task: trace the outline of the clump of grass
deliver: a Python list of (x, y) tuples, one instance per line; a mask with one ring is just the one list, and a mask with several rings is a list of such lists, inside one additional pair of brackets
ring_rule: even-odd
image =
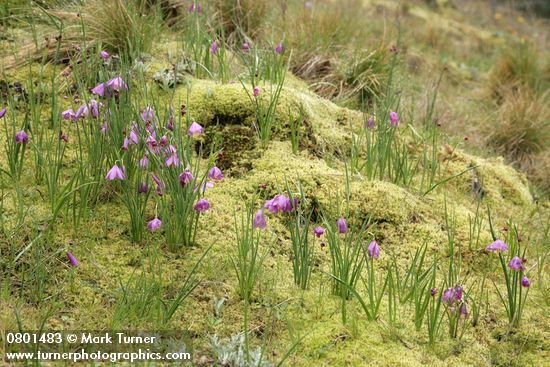
[[(241, 59), (246, 69), (245, 75), (239, 79), (245, 91), (251, 102), (255, 105), (256, 115), (256, 130), (263, 146), (266, 147), (270, 140), (276, 112), (280, 96), (283, 89), (290, 60), (285, 59), (283, 43), (280, 43), (278, 47), (271, 50), (267, 49), (261, 49), (252, 44), (251, 50), (241, 52)], [(246, 78), (250, 83), (251, 89), (245, 83)]]
[(536, 50), (531, 44), (522, 42), (513, 45), (504, 51), (499, 59), (493, 67), (490, 75), (488, 85), (490, 96), (498, 102), (505, 102), (507, 91), (512, 90), (528, 89), (537, 94), (547, 89), (550, 78), (550, 74), (544, 70), (543, 66), (538, 62), (541, 58)]
[(547, 143), (550, 139), (550, 95), (548, 91), (550, 84), (550, 69), (541, 62), (541, 52), (528, 42), (515, 43), (503, 52), (500, 58), (491, 70), (488, 86), (489, 97), (496, 108), (495, 123), (486, 124), (482, 130), (487, 145), (493, 147), (496, 152), (501, 155), (518, 168), (526, 172), (533, 181), (545, 192), (550, 188), (548, 177), (541, 173), (548, 161), (539, 158), (545, 157)]
[(190, 70), (197, 78), (214, 78), (219, 77), (224, 83), (228, 82), (229, 74), (229, 66), (226, 55), (226, 41), (224, 32), (217, 32), (210, 22), (208, 12), (198, 5), (194, 5), (188, 10), (189, 14), (181, 22), (184, 26), (182, 46), (185, 57), (189, 63)]
[(334, 70), (335, 60), (329, 55), (324, 54), (314, 51), (310, 52), (304, 52), (293, 59), (295, 60), (291, 69), (294, 74), (305, 80), (310, 81), (312, 89), (321, 96), (330, 98), (338, 95), (341, 88), (334, 75)]
[(548, 92), (537, 96), (524, 87), (515, 91), (511, 90), (503, 95), (503, 101), (497, 112), (496, 124), (489, 124), (485, 127), (488, 144), (494, 147), (497, 153), (504, 155), (512, 162), (517, 163), (519, 167), (525, 167), (530, 160), (532, 155), (542, 152), (550, 139), (550, 93)]
[[(310, 8), (301, 2), (289, 3), (288, 17), (283, 16), (280, 27), (283, 31), (289, 48), (293, 49), (293, 58), (290, 67), (295, 74), (311, 83), (312, 89), (322, 97), (349, 103), (357, 107), (363, 99), (368, 99), (382, 92), (381, 86), (386, 84), (389, 71), (389, 59), (385, 44), (385, 37), (372, 42), (372, 31), (378, 27), (379, 23), (373, 21), (371, 11), (359, 1), (353, 0), (336, 2), (312, 2)], [(369, 19), (368, 25), (363, 21)]]
[(339, 2), (309, 2), (313, 5), (309, 8), (302, 2), (291, 2), (287, 11), (282, 14), (280, 26), (287, 37), (288, 44), (298, 55), (315, 52), (323, 54), (329, 51), (342, 50), (339, 46), (352, 44), (369, 30), (365, 25), (364, 20), (368, 15), (359, 0), (344, 0)]
[(236, 255), (231, 257), (238, 281), (238, 293), (244, 302), (244, 341), (245, 355), (248, 360), (250, 354), (249, 333), (249, 321), (250, 303), (253, 291), (258, 280), (262, 266), (268, 252), (261, 253), (260, 247), (262, 240), (261, 227), (257, 226), (252, 204), (248, 204), (246, 208), (240, 213), (240, 222), (235, 212), (234, 217), (234, 223), (236, 242), (237, 242)]
[(387, 84), (390, 72), (389, 52), (382, 46), (369, 51), (361, 52), (351, 48), (343, 53), (347, 56), (341, 57), (334, 56), (329, 52), (324, 54), (314, 51), (296, 55), (299, 62), (295, 62), (291, 69), (295, 74), (310, 82), (314, 91), (323, 97), (335, 100), (354, 107), (358, 107), (364, 102), (372, 101), (375, 97), (383, 94), (383, 87)]
[(366, 101), (372, 101), (375, 97), (379, 96), (384, 92), (383, 87), (387, 85), (390, 72), (390, 56), (388, 50), (382, 46), (371, 51), (359, 53), (354, 52), (350, 55), (351, 63), (347, 61), (342, 77), (347, 89), (344, 95), (345, 98), (358, 98), (357, 103), (363, 103)]
[(235, 37), (239, 38), (243, 34), (253, 39), (257, 37), (261, 31), (265, 31), (263, 25), (265, 24), (269, 6), (271, 5), (269, 1), (263, 0), (244, 0), (238, 1), (214, 0), (212, 5), (215, 15), (225, 34), (231, 39)]
[(173, 317), (176, 312), (190, 295), (200, 282), (197, 276), (198, 270), (204, 259), (212, 247), (210, 245), (179, 284), (174, 295), (168, 296), (168, 287), (164, 284), (162, 266), (158, 256), (157, 249), (153, 249), (149, 256), (150, 264), (138, 273), (133, 272), (125, 283), (120, 280), (120, 285), (115, 294), (116, 300), (112, 322), (112, 326), (115, 330), (128, 325), (135, 325), (145, 321), (158, 325), (166, 325)]
[(256, 228), (254, 221), (254, 214), (252, 206), (248, 205), (246, 209), (240, 215), (240, 220), (235, 212), (234, 222), (235, 234), (237, 241), (237, 252), (236, 256), (232, 257), (233, 264), (237, 275), (238, 283), (238, 295), (247, 302), (251, 299), (254, 288), (258, 278), (266, 253), (262, 254), (260, 249), (261, 239), (261, 231)]
[(299, 286), (303, 289), (308, 289), (310, 281), (313, 264), (313, 248), (311, 244), (310, 230), (311, 218), (313, 211), (303, 191), (301, 184), (297, 185), (299, 190), (296, 194), (292, 192), (291, 188), (288, 183), (286, 189), (293, 209), (287, 218), (286, 223), (290, 233), (290, 237), (292, 244), (292, 255), (294, 278), (295, 284)]
[(117, 0), (93, 0), (93, 2), (88, 2), (86, 9), (90, 10), (84, 17), (85, 23), (88, 27), (88, 33), (92, 34), (95, 40), (100, 41), (107, 49), (132, 58), (139, 57), (141, 53), (150, 51), (162, 25), (162, 14), (160, 6), (156, 6), (148, 7), (148, 0), (133, 0), (129, 1)]
[(493, 252), (498, 255), (504, 277), (506, 288), (506, 293), (500, 290), (495, 282), (495, 288), (505, 308), (511, 328), (519, 326), (522, 314), (526, 303), (531, 281), (526, 276), (528, 270), (524, 265), (527, 261), (526, 254), (527, 248), (521, 244), (521, 238), (519, 226), (510, 220), (508, 224), (509, 230), (504, 242), (498, 239), (495, 232), (491, 218), (490, 208), (488, 208), (488, 220), (490, 229), (494, 242), (485, 249), (488, 251)]

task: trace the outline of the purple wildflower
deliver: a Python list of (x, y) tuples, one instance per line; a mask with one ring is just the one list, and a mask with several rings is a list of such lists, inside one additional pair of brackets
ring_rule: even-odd
[(146, 139), (146, 144), (150, 149), (154, 151), (157, 147), (157, 143), (156, 139), (154, 135), (149, 135)]
[(102, 129), (101, 127), (100, 131), (102, 134), (106, 134), (108, 130), (108, 126), (107, 123), (105, 123), (102, 125)]
[(531, 284), (531, 282), (529, 278), (525, 276), (523, 276), (521, 280), (521, 285), (526, 288), (529, 288)]
[(172, 154), (167, 158), (165, 163), (167, 167), (171, 167), (172, 166), (176, 167), (180, 165), (181, 163), (177, 154)]
[(210, 204), (206, 199), (202, 198), (195, 204), (194, 209), (196, 211), (202, 213), (202, 212), (206, 212), (210, 208)]
[(289, 198), (282, 194), (276, 196), (272, 199), (267, 201), (264, 205), (264, 208), (268, 209), (270, 213), (274, 214), (278, 214), (280, 212), (291, 212), (293, 208), (292, 204)]
[(369, 245), (367, 250), (368, 256), (373, 258), (378, 259), (380, 255), (380, 250), (378, 245), (376, 241), (374, 239)]
[(147, 229), (152, 232), (153, 231), (154, 231), (161, 227), (162, 223), (162, 221), (156, 217), (155, 218), (148, 222), (147, 225)]
[(218, 45), (216, 41), (217, 40), (214, 40), (211, 45), (210, 50), (211, 55), (215, 55), (217, 51), (218, 47)]
[(66, 255), (67, 257), (70, 262), (71, 266), (76, 267), (78, 266), (78, 261), (74, 255), (71, 252), (67, 251)]
[(100, 104), (95, 100), (93, 99), (89, 101), (89, 109), (93, 118), (97, 118), (99, 115), (99, 110)]
[(128, 149), (130, 141), (129, 139), (125, 137), (123, 141), (123, 144), (121, 148), (124, 151), (128, 151)]
[(148, 167), (149, 161), (147, 155), (144, 155), (144, 157), (140, 159), (139, 164), (140, 167), (144, 169), (146, 169)]
[(319, 238), (325, 233), (325, 228), (321, 227), (323, 226), (319, 226), (315, 228), (314, 231), (315, 236)]
[(75, 117), (75, 112), (71, 109), (67, 109), (61, 113), (62, 118), (65, 120), (69, 120)]
[(367, 122), (367, 126), (369, 129), (373, 129), (374, 127), (374, 118), (372, 117), (370, 117)]
[(130, 129), (129, 140), (131, 144), (138, 144), (139, 142), (139, 137), (136, 131), (135, 127), (132, 127), (131, 131)]
[(253, 88), (253, 95), (256, 99), (259, 95), (261, 91), (260, 88), (260, 87), (257, 86)]
[(242, 46), (242, 48), (243, 52), (248, 53), (250, 49), (250, 47), (248, 43), (246, 42), (244, 42)]
[(66, 135), (61, 131), (59, 136), (60, 140), (65, 141), (63, 142), (68, 143), (68, 139), (67, 135)]
[(4, 117), (7, 111), (7, 107), (4, 107), (4, 108), (0, 110), (0, 119)]
[(498, 239), (486, 247), (487, 252), (488, 251), (495, 252), (500, 252), (498, 251), (507, 252), (508, 250), (508, 246), (502, 240)]
[(524, 266), (522, 261), (519, 257), (515, 256), (510, 261), (508, 265), (510, 269), (518, 271), (520, 270), (524, 270)]
[(163, 195), (162, 191), (163, 185), (159, 178), (154, 174), (152, 173), (151, 175), (154, 182), (155, 182), (156, 188), (156, 192), (158, 196), (162, 196)]
[(147, 183), (146, 184), (145, 182), (141, 184), (138, 188), (138, 193), (147, 193), (149, 190)]
[(77, 110), (73, 118), (75, 121), (79, 119), (82, 117), (84, 118), (88, 116), (89, 110), (87, 105), (81, 105)]
[(15, 134), (15, 143), (18, 144), (22, 144), (26, 145), (28, 143), (28, 139), (29, 139), (28, 135), (23, 129)]
[(461, 302), (462, 300), (463, 292), (463, 288), (459, 285), (455, 286), (457, 287), (452, 288), (448, 288), (444, 290), (441, 300), (446, 303), (450, 306), (451, 306), (457, 302)]
[(453, 297), (454, 293), (454, 289), (452, 288), (448, 288), (443, 291), (442, 301), (445, 302), (450, 302)]
[(189, 6), (188, 11), (190, 13), (197, 12), (198, 14), (202, 14), (202, 6), (199, 4), (198, 3), (195, 7), (195, 3), (193, 3)]
[(192, 174), (189, 170), (185, 170), (184, 172), (179, 175), (179, 181), (181, 186), (183, 187), (185, 186), (194, 180), (194, 176)]
[(275, 47), (275, 51), (277, 54), (281, 54), (283, 51), (283, 45), (284, 44), (280, 43)]
[(392, 111), (389, 114), (390, 120), (390, 124), (393, 126), (398, 126), (399, 120), (398, 114), (396, 112)]
[(154, 121), (154, 119), (155, 117), (153, 108), (149, 106), (148, 106), (142, 111), (141, 116), (142, 120), (148, 122)]
[(462, 300), (463, 294), (463, 290), (462, 286), (458, 285), (453, 289), (455, 289), (455, 293), (458, 300)]
[(128, 87), (124, 81), (120, 76), (117, 76), (107, 81), (105, 84), (107, 87), (115, 91), (119, 92), (122, 90), (128, 90)]
[(188, 131), (188, 135), (192, 137), (201, 135), (203, 132), (203, 127), (197, 123), (195, 122), (193, 122), (190, 126)]
[(438, 292), (437, 288), (431, 288), (430, 291), (431, 296), (435, 296)]
[(224, 177), (221, 170), (216, 166), (215, 166), (211, 168), (208, 173), (208, 178), (209, 178), (216, 181), (222, 180)]
[(105, 178), (107, 180), (123, 180), (125, 179), (125, 175), (123, 171), (119, 166), (115, 164), (108, 172)]
[(166, 154), (175, 154), (177, 153), (177, 149), (174, 145), (170, 144), (166, 149)]
[(265, 229), (267, 225), (266, 218), (264, 214), (262, 209), (259, 209), (256, 213), (253, 222), (253, 227), (256, 228)]
[(165, 147), (168, 143), (168, 139), (166, 135), (164, 135), (160, 138), (159, 143), (159, 144), (161, 147)]
[[(145, 124), (145, 130), (156, 140), (156, 134), (155, 125), (148, 121)], [(156, 141), (154, 142), (156, 143)]]
[(100, 57), (104, 60), (108, 60), (110, 56), (108, 52), (104, 50), (103, 49), (100, 53)]
[(339, 218), (337, 221), (337, 223), (338, 229), (341, 234), (347, 233), (348, 231), (348, 229), (346, 221), (344, 218)]
[(172, 113), (172, 116), (171, 114), (167, 125), (166, 128), (171, 131), (174, 131), (174, 116)]
[(94, 94), (98, 95), (103, 97), (105, 94), (105, 83), (101, 83), (95, 86), (95, 87), (91, 89), (91, 93)]

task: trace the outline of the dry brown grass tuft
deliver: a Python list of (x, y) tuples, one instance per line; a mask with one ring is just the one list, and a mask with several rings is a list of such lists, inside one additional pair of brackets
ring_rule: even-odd
[(548, 145), (550, 141), (550, 91), (537, 96), (527, 87), (515, 86), (503, 94), (496, 115), (496, 120), (494, 124), (486, 124), (483, 129), (487, 136), (486, 143), (494, 148), (496, 152), (506, 157), (509, 161), (525, 171), (539, 182), (541, 176), (538, 172), (543, 170), (543, 166), (539, 166), (540, 157), (549, 155)]
[(357, 107), (363, 102), (367, 102), (383, 93), (383, 87), (387, 82), (389, 74), (389, 53), (385, 48), (381, 47), (369, 52), (343, 51), (344, 57), (334, 57), (313, 52), (302, 54), (300, 62), (295, 62), (292, 68), (294, 74), (308, 81), (315, 92), (325, 98), (336, 100)]
[(496, 121), (492, 124), (486, 124), (481, 130), (487, 135), (485, 142), (497, 152), (505, 157), (511, 163), (528, 174), (529, 178), (545, 193), (550, 193), (550, 89), (550, 70), (548, 65), (544, 65), (544, 51), (538, 50), (531, 44), (527, 42), (517, 42), (505, 49), (491, 70), (487, 85), (488, 99), (494, 106), (496, 113)]
[(531, 45), (525, 42), (520, 42), (506, 49), (493, 67), (491, 71), (488, 83), (489, 97), (497, 102), (501, 102), (509, 89), (529, 89), (536, 94), (547, 89), (550, 81), (550, 74), (539, 61), (543, 59), (538, 51)]
[(523, 161), (527, 156), (538, 153), (547, 148), (547, 145), (550, 140), (550, 107), (548, 104), (550, 101), (550, 92), (545, 93), (540, 96), (536, 96), (527, 90), (518, 88), (507, 93), (504, 97), (503, 102), (498, 111), (498, 120), (494, 126), (487, 126), (490, 130), (488, 137), (488, 142), (497, 148), (498, 152), (508, 157), (513, 161)]
[(294, 74), (299, 77), (310, 82), (310, 86), (316, 93), (325, 98), (333, 98), (341, 95), (343, 88), (343, 84), (334, 74), (334, 69), (335, 61), (329, 56), (323, 55), (319, 53), (312, 52), (300, 54), (300, 60), (294, 62), (291, 69)]

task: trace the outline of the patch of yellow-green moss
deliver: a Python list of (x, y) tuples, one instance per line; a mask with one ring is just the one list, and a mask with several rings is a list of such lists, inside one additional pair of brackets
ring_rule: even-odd
[[(343, 108), (321, 98), (306, 88), (302, 83), (295, 82), (284, 86), (276, 112), (272, 131), (274, 140), (290, 140), (290, 128), (289, 124), (290, 116), (297, 119), (302, 108), (304, 119), (300, 134), (301, 145), (322, 156), (325, 152), (331, 153), (346, 154), (350, 149), (350, 126), (362, 120), (359, 112)], [(174, 95), (170, 97), (172, 102), (175, 106), (186, 105), (187, 111), (193, 119), (206, 126), (244, 125), (255, 131), (255, 123), (256, 119), (255, 104), (243, 88), (242, 84), (238, 82), (223, 84), (215, 81), (192, 79), (189, 88), (182, 86), (177, 87)], [(269, 102), (267, 96), (262, 95), (260, 99), (265, 105)]]
[(528, 182), (526, 176), (505, 163), (502, 158), (493, 158), (487, 159), (471, 155), (461, 150), (451, 148), (447, 146), (443, 151), (440, 157), (443, 170), (450, 177), (471, 168), (471, 170), (452, 180), (448, 185), (465, 194), (472, 195), (479, 195), (496, 207), (503, 209), (507, 208), (520, 207), (525, 208), (533, 203), (533, 199), (529, 189)]

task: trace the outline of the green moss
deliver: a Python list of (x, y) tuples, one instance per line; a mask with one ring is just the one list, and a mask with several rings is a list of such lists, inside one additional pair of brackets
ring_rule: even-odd
[[(353, 124), (358, 124), (362, 118), (359, 112), (343, 108), (321, 98), (308, 90), (304, 84), (296, 81), (285, 85), (281, 94), (273, 128), (273, 139), (278, 140), (290, 140), (289, 113), (293, 116), (298, 116), (301, 107), (305, 114), (304, 125), (301, 129), (301, 146), (321, 156), (326, 153), (346, 154), (350, 149), (349, 127)], [(215, 81), (192, 79), (189, 94), (187, 88), (183, 86), (178, 86), (174, 94), (169, 97), (174, 105), (189, 104), (188, 112), (192, 118), (205, 126), (243, 125), (255, 130), (255, 107), (240, 83), (221, 84)]]
[(460, 150), (446, 147), (441, 157), (446, 172), (450, 177), (464, 171), (469, 168), (473, 167), (472, 170), (454, 179), (450, 182), (450, 186), (459, 192), (466, 195), (474, 195), (476, 190), (474, 185), (478, 185), (482, 192), (482, 196), (493, 205), (503, 210), (518, 207), (527, 207), (533, 203), (533, 199), (528, 186), (528, 182), (526, 176), (505, 163), (502, 158), (498, 158), (486, 159), (470, 155)]

